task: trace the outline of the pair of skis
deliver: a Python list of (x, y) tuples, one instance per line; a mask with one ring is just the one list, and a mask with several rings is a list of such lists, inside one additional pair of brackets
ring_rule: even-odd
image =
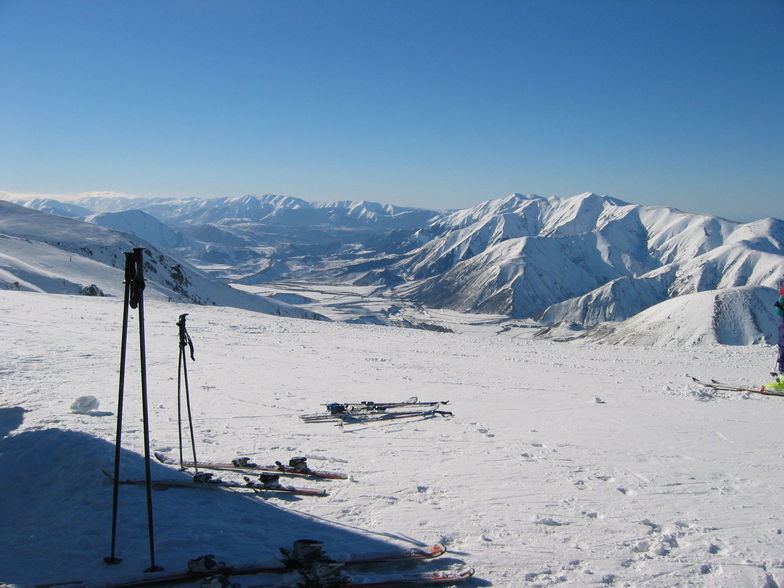
[[(292, 563), (275, 564), (267, 563), (240, 565), (231, 565), (215, 562), (212, 556), (204, 556), (190, 561), (188, 569), (180, 572), (148, 574), (144, 577), (115, 583), (103, 584), (104, 588), (122, 588), (158, 586), (199, 581), (215, 577), (246, 576), (268, 574), (287, 574), (297, 572), (298, 568)], [(441, 556), (447, 551), (441, 543), (422, 548), (398, 549), (382, 553), (351, 554), (330, 559), (330, 564), (342, 568), (349, 568), (368, 565), (432, 559)], [(403, 575), (391, 578), (387, 573), (383, 579), (372, 580), (368, 582), (359, 581), (350, 583), (351, 588), (361, 588), (402, 586), (453, 585), (465, 581), (474, 575), (473, 568), (455, 571), (444, 571)], [(72, 581), (37, 585), (37, 588), (53, 588), (57, 586), (73, 586), (79, 588), (86, 588), (92, 584), (85, 581)], [(300, 585), (300, 578), (254, 587), (257, 588), (293, 588)]]
[(384, 412), (378, 413), (369, 412), (365, 413), (328, 414), (308, 415), (301, 415), (301, 419), (307, 423), (329, 423), (352, 424), (403, 419), (420, 418), (428, 418), (438, 416), (453, 416), (453, 412), (432, 409), (428, 410)]
[[(152, 482), (152, 488), (159, 490), (174, 488), (207, 489), (224, 488), (236, 490), (249, 490), (262, 494), (269, 493), (290, 494), (304, 496), (324, 497), (328, 495), (326, 491), (321, 490), (281, 485), (278, 481), (279, 476), (286, 476), (317, 479), (347, 479), (346, 474), (310, 469), (306, 463), (306, 458), (299, 457), (291, 460), (289, 466), (278, 462), (273, 466), (260, 466), (251, 462), (246, 458), (238, 458), (230, 462), (205, 462), (196, 464), (190, 461), (183, 462), (183, 467), (196, 469), (195, 464), (199, 468), (236, 473), (259, 474), (259, 481), (251, 480), (248, 476), (244, 477), (245, 483), (217, 479), (203, 472), (194, 474), (191, 480), (179, 479), (156, 480)], [(155, 456), (161, 463), (172, 466), (177, 463), (158, 451)], [(118, 484), (131, 485), (141, 485), (144, 481), (133, 479), (120, 479)], [(114, 480), (113, 476), (104, 472), (110, 479)]]
[(767, 389), (764, 385), (759, 388), (755, 388), (725, 383), (712, 379), (708, 381), (704, 381), (692, 376), (690, 377), (695, 383), (708, 388), (720, 391), (726, 391), (745, 392), (771, 396), (784, 397), (784, 391), (780, 390)]
[(422, 549), (411, 549), (400, 552), (383, 555), (351, 557), (336, 561), (325, 554), (321, 542), (313, 540), (298, 540), (291, 551), (280, 549), (284, 556), (284, 563), (295, 567), (297, 572), (297, 583), (290, 581), (251, 586), (250, 588), (287, 588), (293, 586), (302, 587), (323, 588), (343, 586), (351, 586), (355, 588), (376, 588), (398, 586), (453, 585), (473, 577), (474, 569), (442, 571), (395, 575), (385, 574), (361, 578), (346, 574), (347, 568), (353, 565), (385, 563), (404, 560), (422, 560), (435, 558), (446, 553), (444, 545), (438, 544)]
[[(251, 462), (246, 458), (237, 458), (229, 462), (199, 462), (185, 461), (183, 465), (188, 468), (196, 467), (206, 469), (221, 471), (252, 473), (264, 472), (273, 473), (285, 476), (309, 478), (342, 480), (347, 479), (347, 475), (342, 473), (310, 469), (305, 462), (305, 458), (293, 458), (288, 465), (278, 462), (273, 465), (259, 465)], [(162, 463), (168, 465), (178, 465), (164, 454), (157, 452), (154, 456)]]
[(415, 418), (427, 418), (437, 416), (452, 416), (451, 412), (438, 409), (449, 401), (440, 401), (420, 402), (417, 397), (412, 397), (406, 401), (377, 403), (370, 401), (351, 403), (334, 403), (326, 404), (326, 413), (300, 415), (301, 420), (308, 423), (318, 423), (329, 422), (342, 424), (347, 423), (360, 423)]
[(323, 404), (330, 413), (337, 413), (369, 411), (381, 411), (389, 409), (396, 409), (410, 407), (417, 407), (436, 406), (448, 403), (450, 401), (419, 401), (418, 397), (412, 395), (407, 401), (391, 402), (381, 402), (367, 401)]
[[(252, 491), (258, 494), (286, 494), (302, 496), (323, 497), (328, 495), (326, 491), (321, 490), (280, 485), (277, 481), (277, 475), (269, 474), (273, 477), (267, 482), (251, 480), (248, 476), (244, 478), (245, 483), (212, 478), (211, 474), (202, 474), (194, 475), (191, 479), (177, 479), (155, 480), (150, 482), (152, 489), (157, 490), (180, 489), (225, 489), (247, 491)], [(127, 479), (121, 478), (116, 482), (122, 485), (145, 485), (146, 481), (142, 479)], [(114, 482), (115, 478), (112, 474), (104, 470), (104, 475)]]
[[(387, 580), (351, 582), (345, 586), (349, 588), (397, 588), (413, 586), (453, 586), (465, 582), (474, 576), (475, 572), (474, 568), (469, 568), (455, 571), (423, 573), (409, 576), (402, 575), (397, 578), (391, 578)], [(278, 584), (254, 585), (249, 588), (300, 588), (305, 585), (298, 583), (286, 583)], [(323, 588), (335, 588), (341, 585), (334, 585), (324, 584)], [(313, 588), (320, 588), (316, 584)]]

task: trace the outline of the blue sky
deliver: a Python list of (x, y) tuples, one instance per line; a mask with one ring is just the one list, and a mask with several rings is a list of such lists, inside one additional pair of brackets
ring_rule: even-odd
[(565, 196), (590, 191), (637, 203), (669, 206), (741, 220), (784, 215), (784, 0), (471, 0), (184, 0), (0, 0), (0, 190), (24, 193), (72, 193), (105, 190), (148, 196), (228, 196), (279, 193), (311, 200), (360, 199), (436, 208), (459, 208), (515, 192)]

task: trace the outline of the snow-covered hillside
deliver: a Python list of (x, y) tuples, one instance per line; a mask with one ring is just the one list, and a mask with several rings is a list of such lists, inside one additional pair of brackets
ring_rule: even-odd
[(187, 245), (187, 241), (184, 236), (176, 232), (152, 216), (140, 210), (127, 210), (129, 211), (100, 213), (87, 216), (84, 221), (110, 229), (142, 238), (147, 242), (165, 251), (173, 250)]
[[(219, 490), (170, 490), (153, 492), (157, 563), (170, 572), (183, 569), (188, 559), (208, 553), (229, 564), (272, 561), (297, 538), (323, 539), (330, 553), (444, 542), (450, 553), (425, 565), (378, 566), (361, 574), (474, 567), (477, 577), (468, 586), (646, 586), (772, 587), (784, 584), (784, 533), (781, 423), (784, 399), (708, 390), (693, 383), (688, 374), (753, 385), (763, 382), (776, 348), (713, 346), (665, 349), (544, 341), (529, 337), (536, 329), (510, 326), (499, 333), (497, 320), (475, 315), (454, 326), (462, 334), (290, 319), (225, 307), (176, 305), (152, 299), (146, 305), (147, 358), (152, 447), (177, 460), (177, 314), (187, 311), (197, 359), (188, 365), (198, 456), (221, 460), (243, 455), (263, 464), (304, 454), (312, 467), (346, 472), (350, 480), (295, 482), (328, 491), (326, 498), (260, 498)], [(103, 563), (110, 550), (112, 487), (100, 471), (113, 466), (122, 303), (119, 299), (0, 291), (0, 537), (0, 582), (20, 586), (88, 579), (93, 587), (128, 578), (150, 578), (144, 488), (121, 487), (116, 567)], [(325, 401), (404, 400), (413, 394), (424, 400), (448, 400), (453, 417), (342, 426), (302, 423), (299, 414), (323, 411)], [(136, 314), (131, 315), (124, 415), (123, 477), (142, 475)], [(72, 410), (76, 398), (94, 395), (101, 405), (84, 415)], [(184, 478), (175, 468), (152, 464), (154, 479)], [(710, 314), (709, 293), (697, 293), (693, 307)], [(233, 579), (248, 587), (279, 579), (270, 576)]]
[(546, 328), (539, 332), (539, 337), (566, 340), (583, 339), (612, 345), (621, 344), (649, 345), (656, 347), (683, 348), (701, 344), (752, 345), (776, 342), (780, 318), (776, 315), (773, 303), (778, 297), (778, 291), (763, 287), (741, 287), (705, 291), (679, 296), (654, 305), (623, 321), (604, 322), (586, 330), (582, 328), (575, 329), (573, 323), (559, 323), (554, 327)]
[(119, 233), (88, 223), (23, 207), (0, 200), (0, 288), (55, 293), (85, 293), (123, 296), (123, 283), (124, 253), (136, 247), (146, 247), (145, 277), (148, 284), (147, 292), (150, 297), (169, 301), (230, 306), (274, 314), (307, 318), (320, 318), (313, 313), (266, 298), (247, 294), (215, 280), (186, 263), (175, 259), (139, 237)]

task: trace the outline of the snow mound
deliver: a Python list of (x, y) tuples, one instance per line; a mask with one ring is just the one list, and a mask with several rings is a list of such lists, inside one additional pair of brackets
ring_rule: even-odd
[(71, 405), (71, 412), (78, 414), (89, 414), (98, 409), (100, 405), (99, 401), (94, 395), (79, 396)]

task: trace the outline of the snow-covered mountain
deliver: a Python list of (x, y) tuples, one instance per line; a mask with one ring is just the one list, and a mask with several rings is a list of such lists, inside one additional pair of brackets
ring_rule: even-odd
[(534, 317), (548, 324), (566, 322), (588, 327), (603, 321), (620, 321), (669, 298), (702, 291), (744, 286), (778, 287), (784, 265), (784, 222), (770, 218), (745, 225), (710, 216), (690, 214), (667, 208), (633, 205), (611, 198), (588, 194), (563, 199), (516, 195), (504, 199), (487, 202), (468, 210), (459, 211), (432, 223), (412, 239), (422, 244), (390, 267), (406, 280), (394, 290), (396, 294), (428, 306), (452, 308), (467, 311), (498, 312), (515, 317)]
[[(369, 227), (379, 231), (395, 229), (417, 230), (439, 215), (437, 211), (369, 202), (339, 201), (324, 203), (315, 203), (283, 195), (268, 194), (261, 196), (226, 197), (205, 199), (140, 198), (99, 196), (90, 196), (67, 203), (60, 203), (67, 216), (77, 216), (78, 211), (83, 210), (88, 213), (117, 212), (134, 209), (142, 210), (173, 226), (210, 224), (231, 225), (241, 223), (285, 225), (292, 227), (309, 227), (358, 228)], [(25, 206), (38, 209), (46, 208), (55, 213), (57, 206), (51, 199), (33, 199), (20, 202)]]
[(89, 215), (84, 219), (88, 222), (113, 230), (139, 237), (163, 250), (171, 250), (189, 245), (186, 238), (152, 216), (140, 210), (128, 210), (119, 212), (108, 212)]
[[(708, 215), (692, 214), (669, 208), (631, 204), (615, 198), (587, 193), (567, 198), (514, 194), (450, 213), (365, 202), (310, 203), (300, 199), (275, 195), (207, 199), (134, 199), (98, 195), (72, 202), (60, 214), (73, 215), (84, 209), (94, 213), (87, 218), (139, 236), (177, 254), (218, 277), (247, 285), (295, 279), (378, 287), (377, 293), (429, 307), (536, 319), (547, 325), (573, 325), (582, 333), (603, 322), (621, 322), (670, 299), (701, 292), (746, 287), (779, 288), (784, 269), (784, 222), (770, 218), (743, 224)], [(48, 200), (30, 200), (26, 206), (57, 211), (57, 205)], [(765, 339), (773, 341), (773, 331), (765, 331)]]
[(123, 296), (123, 282), (124, 252), (136, 247), (146, 247), (145, 267), (146, 291), (151, 298), (178, 302), (230, 306), (272, 314), (308, 318), (324, 318), (312, 312), (266, 298), (242, 292), (214, 279), (187, 263), (176, 259), (145, 240), (88, 223), (19, 206), (8, 202), (0, 201), (0, 288), (53, 293)]
[[(232, 280), (276, 279), (278, 274), (266, 272), (268, 267), (285, 265), (287, 273), (310, 272), (326, 256), (353, 250), (366, 251), (369, 247), (373, 252), (396, 250), (410, 235), (441, 215), (438, 211), (369, 202), (340, 201), (325, 203), (313, 203), (287, 196), (273, 195), (202, 199), (143, 198), (115, 197), (102, 193), (71, 201), (60, 209), (49, 199), (34, 199), (17, 202), (22, 205), (84, 220), (94, 220), (126, 232), (132, 232), (146, 239), (152, 234), (163, 236), (159, 227), (151, 231), (136, 218), (130, 227), (129, 219), (122, 217), (110, 221), (105, 215), (141, 211), (157, 219), (188, 242), (176, 245), (178, 254), (198, 266), (204, 267), (219, 277)], [(284, 263), (293, 257), (303, 258), (293, 264)]]

